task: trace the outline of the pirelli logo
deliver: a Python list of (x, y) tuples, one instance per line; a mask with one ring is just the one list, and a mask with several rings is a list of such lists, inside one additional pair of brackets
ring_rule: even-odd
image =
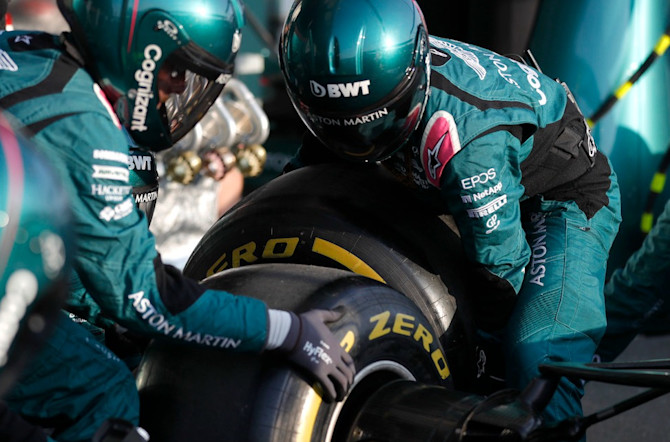
[(481, 207), (476, 208), (467, 210), (467, 213), (470, 218), (483, 218), (494, 213), (503, 206), (507, 203), (507, 195), (503, 195), (491, 202)]

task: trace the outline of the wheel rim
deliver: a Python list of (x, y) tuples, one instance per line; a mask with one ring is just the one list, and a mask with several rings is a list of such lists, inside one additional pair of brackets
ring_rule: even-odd
[(353, 423), (358, 412), (371, 394), (389, 382), (400, 379), (409, 380), (416, 380), (410, 371), (405, 367), (397, 362), (388, 360), (381, 360), (368, 365), (357, 373), (350, 391), (343, 401), (336, 403), (328, 423), (328, 427), (325, 440), (329, 442), (340, 442), (348, 435), (350, 427)]

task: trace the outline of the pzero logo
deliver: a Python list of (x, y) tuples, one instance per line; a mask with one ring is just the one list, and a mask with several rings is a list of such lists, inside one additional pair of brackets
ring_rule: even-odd
[(145, 124), (150, 103), (154, 96), (152, 91), (153, 87), (154, 73), (157, 66), (156, 61), (160, 60), (162, 56), (162, 50), (157, 44), (149, 44), (144, 51), (144, 59), (141, 65), (141, 69), (136, 70), (134, 77), (138, 85), (135, 95), (135, 102), (134, 106), (131, 126), (131, 130), (136, 131), (143, 132), (148, 129)]
[(449, 113), (445, 111), (438, 111), (432, 115), (427, 125), (422, 138), (421, 147), (421, 159), (427, 178), (433, 186), (439, 187), (442, 174), (447, 164), (455, 154), (461, 150), (461, 146), (459, 137), (454, 120), (453, 116)]
[(438, 344), (436, 345), (436, 339), (430, 331), (419, 321), (413, 316), (401, 313), (397, 313), (393, 314), (388, 310), (370, 317), (370, 322), (375, 325), (368, 337), (369, 341), (373, 341), (381, 337), (391, 334), (396, 334), (410, 337), (416, 341), (421, 343), (424, 350), (429, 353), (432, 360), (438, 373), (442, 379), (447, 379), (450, 375), (450, 371), (444, 355)]
[(312, 94), (316, 97), (320, 98), (328, 96), (330, 98), (349, 98), (356, 97), (360, 95), (369, 95), (370, 91), (370, 80), (365, 80), (348, 83), (337, 83), (327, 84), (324, 86), (310, 79), (310, 87)]

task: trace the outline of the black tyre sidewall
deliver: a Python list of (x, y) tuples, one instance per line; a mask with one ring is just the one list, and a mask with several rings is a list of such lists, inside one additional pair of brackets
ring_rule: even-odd
[[(279, 355), (238, 354), (156, 340), (149, 346), (138, 372), (138, 383), (141, 401), (141, 424), (158, 441), (180, 441), (195, 437), (200, 441), (324, 441), (335, 419), (354, 415), (362, 403), (361, 397), (354, 401), (356, 388), (344, 403), (325, 403), (310, 382), (310, 376), (291, 366)], [(344, 312), (342, 318), (328, 326), (353, 357), (359, 375), (381, 361), (391, 361), (418, 381), (451, 388), (451, 377), (446, 377), (446, 359), (437, 335), (419, 309), (406, 297), (384, 284), (343, 270), (296, 264), (261, 264), (226, 271), (202, 282), (209, 287), (254, 296), (265, 301), (270, 308), (289, 309), (299, 312), (315, 308), (336, 309)], [(365, 381), (385, 382), (403, 377), (398, 373), (374, 372)]]
[[(196, 279), (206, 278), (222, 270), (261, 263), (291, 262), (345, 269), (381, 280), (409, 298), (419, 307), (439, 335), (444, 347), (451, 353), (460, 353), (473, 347), (473, 327), (463, 280), (469, 272), (459, 238), (439, 216), (439, 211), (416, 200), (415, 196), (373, 168), (354, 168), (338, 165), (322, 165), (296, 170), (267, 184), (246, 197), (207, 232), (192, 254), (185, 268), (185, 274)], [(334, 258), (319, 251), (319, 244), (333, 246), (349, 253), (363, 264), (359, 267), (347, 266), (342, 252)], [(466, 359), (458, 354), (451, 360), (462, 361)]]
[[(406, 297), (387, 286), (365, 278), (355, 276), (341, 279), (323, 287), (313, 296), (305, 300), (301, 308), (307, 310), (313, 308), (340, 309), (345, 312), (344, 316), (330, 327), (334, 334), (349, 345), (352, 332), (355, 339), (349, 351), (354, 360), (359, 374), (375, 364), (390, 362), (408, 371), (413, 379), (425, 383), (453, 388), (445, 356), (438, 337), (421, 311)], [(324, 441), (332, 437), (331, 431), (338, 431), (331, 423), (332, 419), (346, 416), (347, 410), (361, 405), (362, 398), (354, 399), (350, 395), (341, 408), (335, 403), (326, 403), (317, 396), (305, 374), (287, 367), (274, 367), (266, 372), (259, 389), (250, 423), (250, 441), (296, 441), (301, 440)], [(379, 382), (387, 382), (390, 377), (399, 378), (400, 374), (380, 371), (367, 374), (366, 382), (374, 383), (374, 376), (380, 377)], [(340, 429), (337, 436), (348, 432)]]

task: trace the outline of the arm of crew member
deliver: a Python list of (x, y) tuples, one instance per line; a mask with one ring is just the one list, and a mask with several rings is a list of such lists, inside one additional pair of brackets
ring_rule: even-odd
[(163, 264), (156, 250), (154, 237), (149, 230), (145, 216), (134, 204), (128, 182), (127, 143), (121, 131), (109, 123), (96, 125), (89, 117), (86, 125), (75, 121), (61, 122), (63, 134), (70, 132), (68, 186), (75, 194), (72, 203), (78, 249), (73, 264), (84, 288), (100, 307), (105, 316), (136, 332), (178, 339), (188, 342), (243, 351), (261, 350), (265, 342), (267, 333), (267, 309), (263, 301), (214, 290), (206, 290), (195, 281), (185, 277), (177, 270)]
[[(489, 310), (488, 315), (505, 318), (510, 312), (524, 278), (524, 270), (530, 258), (530, 251), (521, 222), (520, 203), (524, 190), (520, 183), (521, 177), (518, 154), (519, 141), (505, 131), (488, 134), (463, 147), (446, 166), (441, 185), (441, 192), (447, 206), (453, 215), (460, 232), (465, 252), (472, 263), (476, 275), (471, 278), (475, 292), (487, 294), (477, 308), (481, 310)], [(497, 315), (504, 310), (508, 312)]]

